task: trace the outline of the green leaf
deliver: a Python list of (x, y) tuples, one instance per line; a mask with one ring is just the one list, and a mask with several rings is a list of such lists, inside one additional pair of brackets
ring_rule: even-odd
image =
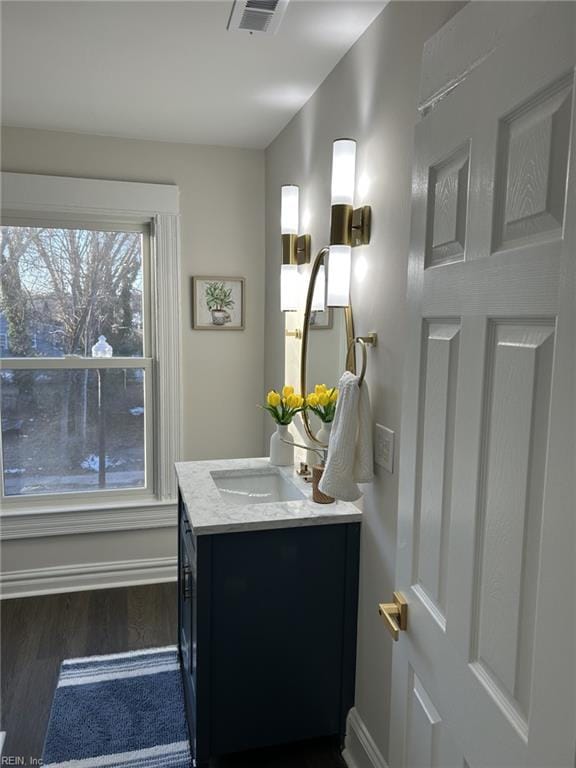
[(207, 306), (210, 311), (228, 309), (234, 307), (235, 303), (231, 297), (232, 293), (232, 288), (226, 288), (224, 281), (211, 281), (206, 284), (205, 291), (205, 297)]

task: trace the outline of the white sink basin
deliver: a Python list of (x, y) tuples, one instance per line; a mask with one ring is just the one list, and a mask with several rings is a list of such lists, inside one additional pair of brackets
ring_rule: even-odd
[(209, 472), (213, 481), (218, 489), (221, 496), (227, 504), (240, 506), (285, 501), (301, 500), (305, 498), (298, 488), (281, 474), (279, 470), (271, 467), (270, 469), (256, 470), (245, 469), (233, 470), (218, 470)]

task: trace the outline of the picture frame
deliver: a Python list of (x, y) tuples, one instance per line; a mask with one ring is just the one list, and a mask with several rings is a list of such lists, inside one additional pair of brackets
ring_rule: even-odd
[(312, 312), (310, 318), (310, 330), (328, 330), (333, 328), (333, 308), (327, 307), (325, 310)]
[(191, 280), (192, 304), (192, 329), (197, 330), (228, 331), (245, 330), (245, 278), (241, 277), (215, 276), (193, 276)]

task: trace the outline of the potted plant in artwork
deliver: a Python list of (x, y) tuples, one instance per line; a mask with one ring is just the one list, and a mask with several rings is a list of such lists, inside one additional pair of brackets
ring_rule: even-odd
[(232, 297), (232, 287), (227, 288), (224, 282), (214, 281), (206, 283), (205, 293), (206, 305), (211, 313), (213, 325), (222, 326), (231, 321), (231, 317), (228, 310), (233, 308), (235, 303)]
[(270, 413), (276, 423), (276, 430), (270, 440), (270, 463), (279, 466), (288, 466), (294, 464), (294, 446), (287, 443), (293, 443), (293, 439), (289, 432), (288, 427), (296, 414), (304, 410), (305, 405), (304, 398), (294, 393), (294, 388), (290, 386), (284, 386), (281, 392), (272, 389), (267, 395), (266, 404), (262, 407)]
[(306, 407), (318, 417), (323, 424), (316, 437), (318, 441), (326, 445), (329, 443), (330, 433), (335, 414), (338, 397), (338, 390), (336, 387), (329, 389), (323, 384), (315, 385), (315, 390), (306, 397)]

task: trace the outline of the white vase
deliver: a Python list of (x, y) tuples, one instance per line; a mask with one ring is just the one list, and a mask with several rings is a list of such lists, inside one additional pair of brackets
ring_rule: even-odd
[(270, 443), (270, 463), (277, 466), (289, 466), (294, 464), (294, 445), (288, 444), (283, 440), (293, 443), (293, 438), (288, 429), (287, 425), (277, 424), (276, 429), (271, 438)]
[(329, 423), (322, 422), (322, 425), (316, 436), (316, 439), (325, 445), (329, 444), (330, 437), (332, 425), (332, 422), (327, 422)]

